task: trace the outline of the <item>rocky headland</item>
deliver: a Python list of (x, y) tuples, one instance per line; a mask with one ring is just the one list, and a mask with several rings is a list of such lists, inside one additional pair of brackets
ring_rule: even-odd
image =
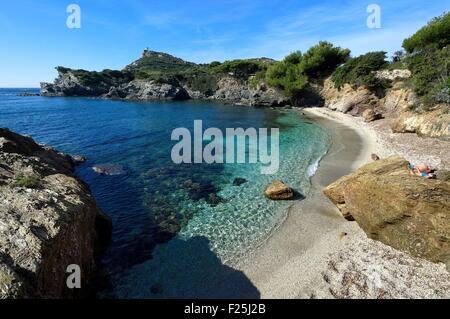
[[(58, 152), (50, 147), (38, 144), (29, 137), (22, 136), (0, 127), (0, 299), (7, 298), (74, 298), (86, 296), (90, 291), (92, 280), (98, 266), (97, 262), (101, 251), (109, 242), (111, 227), (111, 220), (99, 210), (87, 185), (73, 174), (74, 162), (70, 156)], [(81, 272), (81, 289), (68, 289), (66, 281), (71, 272), (67, 272), (69, 265), (79, 265)]]
[(209, 65), (200, 65), (184, 61), (165, 53), (152, 51), (146, 49), (138, 60), (127, 66), (122, 71), (105, 70), (101, 72), (94, 72), (57, 67), (58, 76), (53, 83), (41, 83), (41, 96), (87, 96), (103, 98), (147, 101), (156, 100), (183, 100), (190, 99), (215, 100), (238, 105), (259, 106), (283, 106), (289, 104), (289, 100), (277, 89), (269, 87), (263, 83), (252, 85), (251, 80), (259, 70), (276, 61), (268, 59), (260, 59), (246, 60), (242, 63), (248, 63), (248, 68), (244, 69), (243, 74), (218, 70)]

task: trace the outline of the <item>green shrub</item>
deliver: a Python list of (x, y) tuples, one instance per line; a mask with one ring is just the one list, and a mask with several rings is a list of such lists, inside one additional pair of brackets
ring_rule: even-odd
[(249, 83), (249, 87), (252, 89), (256, 89), (258, 85), (259, 84), (265, 82), (266, 75), (266, 71), (261, 71), (257, 73), (256, 74), (253, 78), (250, 79)]
[(217, 81), (217, 76), (206, 71), (202, 69), (198, 69), (190, 71), (179, 74), (176, 76), (179, 82), (187, 85), (191, 89), (195, 91), (199, 91), (207, 96), (213, 95), (218, 88)]
[(440, 102), (447, 102), (446, 93), (450, 85), (449, 77), (450, 75), (450, 46), (443, 49), (429, 49), (414, 53), (406, 58), (406, 62), (412, 74), (410, 81), (412, 84), (414, 91), (421, 97), (423, 102), (427, 104), (432, 104)]
[(347, 63), (337, 68), (333, 74), (332, 79), (337, 89), (341, 88), (346, 83), (350, 84), (357, 87), (364, 85), (373, 90), (385, 87), (389, 84), (375, 78), (374, 72), (382, 69), (388, 66), (388, 62), (386, 60), (386, 52), (378, 51), (380, 52), (370, 52), (355, 58), (351, 58)]
[(41, 182), (40, 178), (34, 176), (30, 176), (26, 177), (22, 176), (16, 178), (10, 183), (10, 187), (13, 188), (19, 187), (30, 188), (35, 189), (40, 187)]
[(217, 61), (214, 61), (210, 63), (209, 66), (210, 67), (212, 68), (217, 67), (221, 65), (221, 62)]
[(72, 69), (70, 69), (62, 66), (58, 66), (57, 68), (56, 66), (56, 71), (57, 69), (58, 73), (65, 74), (69, 71)]
[(284, 91), (287, 96), (291, 99), (291, 102), (300, 101), (302, 94), (306, 94), (305, 90), (310, 82), (324, 77), (330, 74), (339, 65), (343, 63), (348, 59), (350, 52), (348, 49), (342, 49), (334, 46), (330, 43), (322, 41), (312, 47), (304, 54), (299, 51), (294, 52), (285, 57), (282, 61), (274, 64), (269, 67), (266, 73), (266, 81), (268, 85), (278, 88)]
[(300, 64), (302, 60), (303, 56), (301, 52), (302, 51), (296, 51), (289, 54), (289, 55), (285, 57), (283, 61), (287, 64)]
[(268, 69), (266, 75), (266, 80), (268, 85), (283, 90), (287, 96), (291, 98), (298, 93), (305, 87), (308, 82), (307, 75), (303, 74), (299, 63), (293, 64), (288, 62), (291, 55), (284, 60), (275, 64)]
[(342, 49), (339, 47), (334, 47), (330, 42), (320, 41), (319, 44), (312, 47), (305, 53), (301, 59), (300, 66), (304, 73), (309, 77), (314, 77), (318, 78), (327, 76), (333, 72), (336, 68), (338, 66), (344, 63), (349, 59), (350, 53), (350, 49)]
[(444, 13), (444, 14), (431, 20), (427, 25), (423, 27), (412, 36), (408, 38), (403, 41), (403, 46), (405, 50), (409, 53), (426, 49), (441, 49), (445, 47), (450, 44), (450, 13)]
[(211, 71), (213, 74), (228, 73), (233, 73), (233, 76), (239, 79), (243, 80), (247, 80), (250, 76), (255, 74), (258, 72), (263, 71), (267, 69), (267, 64), (256, 60), (233, 60), (231, 61), (226, 61), (222, 64), (211, 67)]

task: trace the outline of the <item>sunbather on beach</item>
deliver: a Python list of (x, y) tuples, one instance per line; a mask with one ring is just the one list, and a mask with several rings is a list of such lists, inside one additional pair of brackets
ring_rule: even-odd
[(420, 165), (416, 166), (410, 163), (410, 167), (411, 171), (410, 172), (411, 176), (418, 176), (428, 178), (430, 179), (435, 178), (435, 174), (433, 172), (428, 166), (424, 165)]

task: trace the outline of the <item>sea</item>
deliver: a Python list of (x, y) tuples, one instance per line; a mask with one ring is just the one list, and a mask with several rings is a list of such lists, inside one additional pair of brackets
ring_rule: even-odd
[[(102, 258), (102, 267), (97, 292), (99, 298), (258, 298), (258, 291), (238, 269), (238, 264), (251, 262), (251, 256), (270, 236), (284, 220), (293, 201), (271, 201), (264, 196), (264, 190), (275, 179), (281, 180), (298, 191), (295, 201), (307, 197), (311, 186), (311, 180), (330, 145), (331, 133), (296, 110), (237, 106), (205, 101), (137, 102), (78, 97), (18, 96), (24, 92), (39, 93), (38, 89), (6, 89), (0, 89), (0, 125), (18, 133), (32, 136), (37, 142), (50, 145), (62, 152), (86, 157), (88, 161), (76, 167), (76, 175), (88, 184), (101, 210), (112, 218), (113, 225), (112, 242)], [(170, 138), (175, 128), (186, 128), (193, 132), (194, 120), (202, 120), (204, 129), (211, 127), (218, 128), (225, 132), (226, 128), (278, 128), (280, 161), (278, 172), (272, 175), (261, 174), (261, 163), (175, 164), (171, 157), (171, 150), (177, 142)], [(103, 167), (111, 170), (112, 175), (98, 174), (93, 167)]]

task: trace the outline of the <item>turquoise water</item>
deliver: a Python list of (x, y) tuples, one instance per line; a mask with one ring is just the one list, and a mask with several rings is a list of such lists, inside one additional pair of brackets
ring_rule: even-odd
[[(304, 118), (298, 112), (230, 106), (205, 102), (165, 102), (143, 103), (77, 98), (17, 97), (18, 90), (0, 89), (0, 126), (34, 137), (37, 141), (51, 145), (66, 153), (86, 156), (89, 160), (77, 168), (77, 174), (89, 184), (100, 208), (112, 218), (114, 227), (112, 243), (103, 260), (108, 273), (108, 285), (101, 288), (100, 296), (113, 297), (177, 298), (188, 297), (257, 297), (257, 290), (229, 266), (247, 259), (247, 255), (267, 238), (275, 227), (284, 219), (289, 202), (272, 202), (262, 195), (265, 188), (273, 179), (281, 179), (306, 196), (310, 186), (310, 177), (315, 171), (318, 161), (328, 150), (329, 136), (326, 130)], [(170, 157), (171, 148), (176, 143), (170, 140), (171, 131), (179, 126), (193, 129), (193, 122), (198, 119), (203, 120), (203, 128), (216, 127), (224, 130), (228, 127), (280, 128), (280, 169), (276, 175), (262, 175), (259, 164), (173, 164)], [(92, 170), (93, 165), (120, 165), (125, 174), (110, 176), (99, 175)], [(233, 186), (233, 179), (245, 178), (248, 182), (240, 186)], [(220, 199), (219, 204), (209, 201), (211, 194)]]

